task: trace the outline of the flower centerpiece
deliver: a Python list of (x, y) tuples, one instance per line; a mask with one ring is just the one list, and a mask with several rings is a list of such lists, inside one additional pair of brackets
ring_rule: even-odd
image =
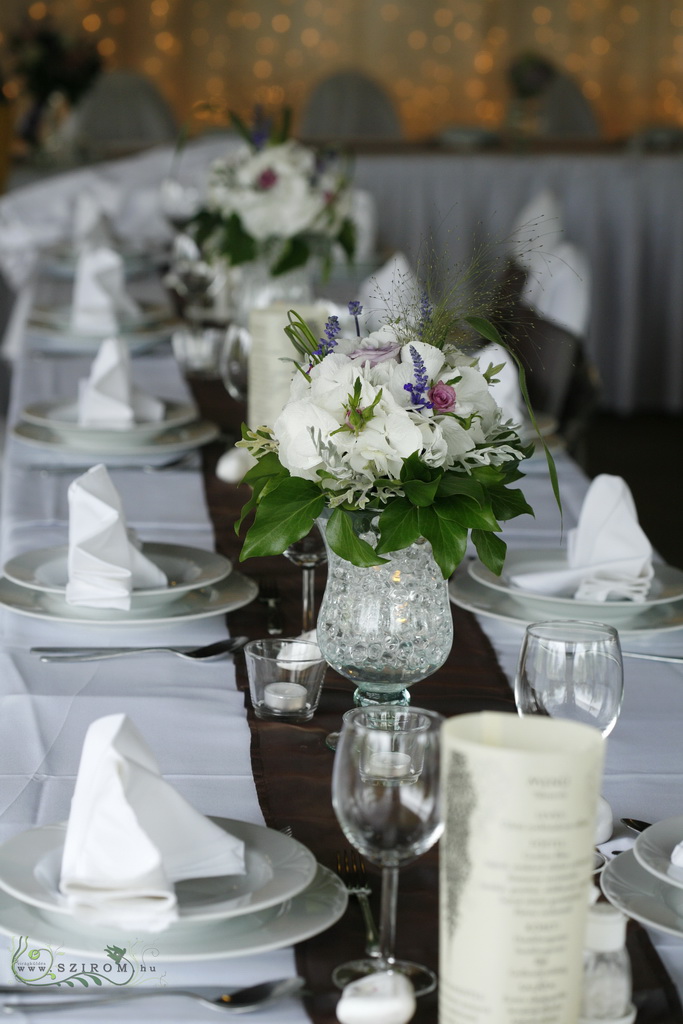
[(350, 215), (351, 203), (348, 178), (334, 157), (327, 158), (289, 137), (290, 111), (285, 111), (277, 123), (268, 121), (258, 114), (253, 129), (232, 113), (231, 118), (246, 143), (234, 156), (214, 162), (211, 168), (205, 201), (189, 226), (206, 256), (223, 259), (232, 267), (264, 259), (271, 275), (276, 277), (306, 265), (312, 256), (319, 256), (328, 265), (337, 244), (350, 260), (354, 250), (354, 228)]
[[(423, 298), (416, 316), (388, 322), (363, 339), (358, 328), (359, 304), (349, 304), (357, 326), (355, 337), (342, 337), (338, 317), (330, 317), (322, 339), (316, 339), (301, 318), (291, 311), (288, 333), (299, 356), (288, 402), (271, 428), (246, 429), (238, 445), (247, 449), (257, 461), (244, 480), (254, 489), (237, 528), (251, 511), (256, 512), (243, 546), (241, 558), (279, 553), (308, 533), (324, 509), (328, 511), (327, 538), (333, 551), (358, 567), (381, 564), (386, 555), (426, 537), (444, 578), (449, 577), (465, 555), (469, 536), (483, 564), (499, 575), (507, 547), (498, 535), (503, 521), (532, 511), (520, 490), (509, 486), (521, 478), (520, 465), (534, 448), (523, 442), (514, 423), (504, 421), (490, 390), (502, 365), (479, 366), (479, 359), (451, 342), (453, 322)], [(379, 515), (378, 540), (373, 548), (352, 529), (351, 513), (363, 511)], [(488, 340), (502, 345), (497, 329), (479, 316), (465, 318), (469, 327)]]
[[(454, 633), (446, 581), (465, 555), (470, 537), (482, 562), (499, 574), (507, 547), (498, 535), (503, 521), (532, 511), (520, 490), (510, 486), (521, 477), (520, 465), (534, 448), (523, 443), (514, 423), (505, 421), (490, 389), (502, 365), (484, 364), (455, 344), (458, 315), (442, 304), (435, 309), (425, 295), (416, 311), (388, 321), (366, 337), (361, 337), (358, 302), (348, 307), (357, 329), (344, 337), (338, 317), (330, 317), (322, 338), (316, 338), (301, 317), (291, 310), (287, 330), (298, 356), (289, 399), (272, 428), (244, 429), (240, 443), (257, 461), (244, 478), (253, 490), (236, 528), (254, 511), (240, 557), (278, 554), (307, 534), (317, 520), (328, 550), (328, 579), (317, 623), (317, 641), (327, 662), (357, 685), (355, 700), (358, 704), (409, 704), (407, 686), (428, 676), (446, 661)], [(465, 325), (487, 339), (501, 344), (497, 330), (485, 318), (468, 316)]]

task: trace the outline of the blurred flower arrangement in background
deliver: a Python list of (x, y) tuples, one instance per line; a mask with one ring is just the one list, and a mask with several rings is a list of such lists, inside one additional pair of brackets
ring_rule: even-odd
[(286, 108), (278, 120), (267, 119), (257, 110), (253, 125), (249, 126), (233, 113), (231, 117), (245, 144), (234, 156), (214, 162), (202, 206), (187, 228), (208, 259), (222, 258), (232, 267), (258, 260), (266, 261), (271, 275), (277, 276), (304, 266), (313, 257), (320, 257), (324, 267), (330, 265), (335, 247), (339, 245), (348, 258), (352, 258), (355, 244), (348, 176), (338, 157), (319, 153), (289, 138), (290, 112)]

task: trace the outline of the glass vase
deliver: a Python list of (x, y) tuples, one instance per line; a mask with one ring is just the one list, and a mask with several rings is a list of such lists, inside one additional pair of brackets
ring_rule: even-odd
[[(328, 560), (328, 578), (317, 622), (317, 640), (325, 659), (339, 673), (357, 684), (353, 701), (358, 705), (409, 704), (410, 696), (407, 687), (430, 675), (444, 663), (452, 647), (453, 627), (447, 583), (433, 557), (430, 543), (423, 538), (404, 549), (385, 555), (386, 563), (366, 568), (355, 566), (330, 549), (326, 536), (327, 516), (317, 521), (326, 543)], [(379, 517), (377, 513), (356, 512), (352, 514), (354, 533), (375, 547), (378, 539)]]

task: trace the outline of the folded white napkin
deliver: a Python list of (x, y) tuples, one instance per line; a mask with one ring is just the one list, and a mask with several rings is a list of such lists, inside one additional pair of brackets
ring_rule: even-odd
[(529, 273), (520, 297), (522, 304), (532, 309), (540, 316), (554, 323), (578, 337), (584, 337), (587, 328), (590, 310), (591, 277), (589, 265), (584, 255), (578, 247), (568, 242), (562, 242), (545, 250), (542, 257), (534, 262), (534, 267)]
[(128, 345), (120, 338), (108, 338), (101, 343), (96, 357), (92, 364), (89, 378), (79, 381), (78, 410), (78, 423), (83, 426), (97, 426), (123, 430), (136, 423), (161, 421), (164, 414), (164, 402), (137, 389), (131, 381), (131, 361)]
[(509, 247), (511, 255), (518, 264), (531, 272), (543, 266), (544, 255), (562, 242), (564, 232), (561, 207), (554, 193), (548, 189), (544, 189), (533, 197), (518, 214), (511, 230)]
[(167, 583), (166, 575), (137, 548), (128, 531), (120, 498), (104, 465), (100, 464), (92, 468), (71, 483), (68, 492), (69, 518), (68, 577), (66, 589), (66, 602), (72, 605), (129, 610), (131, 602), (131, 594), (134, 588), (165, 587)]
[(634, 500), (626, 482), (620, 477), (603, 474), (594, 479), (583, 503), (577, 527), (568, 533), (567, 568), (557, 571), (518, 573), (511, 577), (513, 583), (528, 590), (549, 595), (572, 591), (578, 600), (605, 601), (609, 598), (643, 602), (648, 594), (653, 576), (652, 547), (639, 524)]
[(523, 423), (527, 418), (519, 383), (519, 374), (517, 366), (509, 352), (499, 345), (491, 343), (478, 352), (479, 368), (483, 373), (491, 364), (497, 366), (503, 363), (503, 367), (496, 375), (496, 383), (491, 385), (490, 393), (502, 411), (501, 419), (503, 422), (511, 420), (518, 425)]
[(86, 246), (77, 259), (71, 314), (71, 328), (77, 332), (103, 334), (115, 333), (123, 320), (133, 320), (140, 315), (140, 308), (136, 301), (126, 292), (124, 267), (121, 255), (110, 248), (103, 246), (93, 248)]
[(86, 733), (65, 838), (59, 887), (72, 911), (92, 923), (102, 923), (154, 932), (162, 930), (179, 917), (173, 883), (182, 879), (245, 874), (244, 844), (197, 811), (161, 776), (159, 765), (135, 727), (123, 713), (94, 720)]
[(113, 244), (113, 237), (109, 219), (102, 203), (102, 197), (97, 195), (90, 189), (79, 193), (75, 200), (73, 213), (72, 234), (74, 248), (78, 253), (85, 246), (96, 247), (105, 246), (110, 248)]

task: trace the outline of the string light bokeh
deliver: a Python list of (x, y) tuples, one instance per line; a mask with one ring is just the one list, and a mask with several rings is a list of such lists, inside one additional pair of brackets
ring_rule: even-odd
[[(648, 124), (661, 123), (683, 126), (683, 1), (671, 0), (400, 0), (34, 0), (3, 0), (0, 28), (6, 35), (25, 13), (37, 23), (48, 17), (66, 31), (80, 31), (94, 38), (107, 66), (137, 68), (155, 80), (181, 120), (197, 131), (211, 121), (220, 121), (228, 108), (247, 116), (257, 102), (268, 108), (289, 104), (298, 116), (316, 82), (338, 69), (354, 67), (376, 78), (395, 101), (407, 139), (427, 138), (448, 125), (475, 125), (494, 129), (502, 125), (509, 94), (505, 72), (512, 58), (529, 49), (543, 53), (575, 78), (596, 111), (606, 138), (623, 137)], [(11, 94), (18, 84), (9, 80), (5, 87)]]

